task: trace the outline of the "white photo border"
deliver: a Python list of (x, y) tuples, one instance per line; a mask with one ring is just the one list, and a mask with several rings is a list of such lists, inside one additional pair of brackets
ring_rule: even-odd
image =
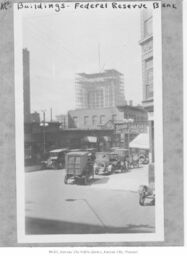
[[(155, 211), (155, 233), (117, 234), (101, 234), (59, 235), (25, 235), (25, 194), (24, 149), (24, 131), (23, 108), (23, 80), (22, 73), (23, 75), (22, 46), (22, 11), (18, 11), (16, 2), (14, 5), (14, 27), (15, 77), (15, 112), (16, 134), (16, 174), (17, 196), (17, 235), (18, 243), (50, 243), (87, 242), (91, 243), (106, 242), (138, 242), (142, 241), (146, 242), (151, 241), (164, 241), (164, 211), (163, 188), (163, 126), (162, 81), (162, 60), (161, 19), (161, 5), (159, 1), (154, 1), (154, 3), (158, 2), (160, 6), (159, 8), (154, 9), (153, 8), (153, 1), (135, 1), (135, 3), (145, 3), (149, 8), (153, 9), (153, 48), (153, 61), (154, 93), (154, 101), (155, 149), (155, 174), (156, 172), (155, 183), (156, 200)], [(128, 3), (132, 4), (133, 2), (120, 1), (120, 3)], [(74, 4), (74, 2), (68, 2), (68, 5)]]

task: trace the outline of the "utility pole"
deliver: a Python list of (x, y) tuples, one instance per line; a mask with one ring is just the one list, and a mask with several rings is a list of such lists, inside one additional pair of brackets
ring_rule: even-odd
[(46, 110), (42, 110), (43, 116), (43, 152), (45, 155), (46, 151), (46, 137), (45, 124), (46, 126), (45, 118), (45, 114)]
[(52, 108), (50, 108), (50, 121), (52, 122), (53, 121), (52, 114)]

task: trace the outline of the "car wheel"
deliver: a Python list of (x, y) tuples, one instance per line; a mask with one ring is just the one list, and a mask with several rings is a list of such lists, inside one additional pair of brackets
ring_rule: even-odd
[(65, 175), (64, 182), (66, 185), (68, 182), (68, 177), (69, 176)]
[(88, 185), (88, 177), (87, 174), (84, 178), (84, 185)]

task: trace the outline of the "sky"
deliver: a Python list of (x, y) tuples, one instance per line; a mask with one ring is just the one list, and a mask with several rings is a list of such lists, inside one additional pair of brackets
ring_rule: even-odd
[(126, 100), (133, 100), (134, 104), (141, 104), (142, 98), (142, 78), (141, 55), (141, 48), (139, 44), (140, 36), (140, 10), (127, 11), (103, 9), (93, 10), (65, 10), (59, 13), (52, 13), (44, 12), (40, 15), (33, 14), (24, 16), (22, 24), (23, 40), (23, 48), (27, 48), (30, 52), (31, 112), (36, 111), (40, 113), (42, 110), (46, 110), (46, 116), (49, 120), (50, 112), (51, 107), (53, 110), (53, 116), (64, 114), (69, 110), (75, 108), (75, 81), (76, 73), (82, 72), (89, 73), (101, 72), (105, 69), (115, 69), (121, 72), (124, 76), (124, 80), (125, 96)]

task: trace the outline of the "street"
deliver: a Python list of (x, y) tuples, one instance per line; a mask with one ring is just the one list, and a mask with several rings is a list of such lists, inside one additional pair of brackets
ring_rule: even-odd
[(147, 165), (140, 168), (133, 169), (126, 173), (118, 173), (111, 175), (95, 175), (94, 180), (88, 185), (74, 184), (73, 182), (69, 184), (64, 184), (65, 170), (43, 170), (26, 172), (25, 186), (26, 190), (26, 234), (78, 234), (111, 233), (143, 233), (155, 231), (155, 207), (150, 205), (148, 200), (146, 206), (140, 206), (138, 201), (139, 199), (137, 192), (139, 185), (148, 184), (148, 174)]

